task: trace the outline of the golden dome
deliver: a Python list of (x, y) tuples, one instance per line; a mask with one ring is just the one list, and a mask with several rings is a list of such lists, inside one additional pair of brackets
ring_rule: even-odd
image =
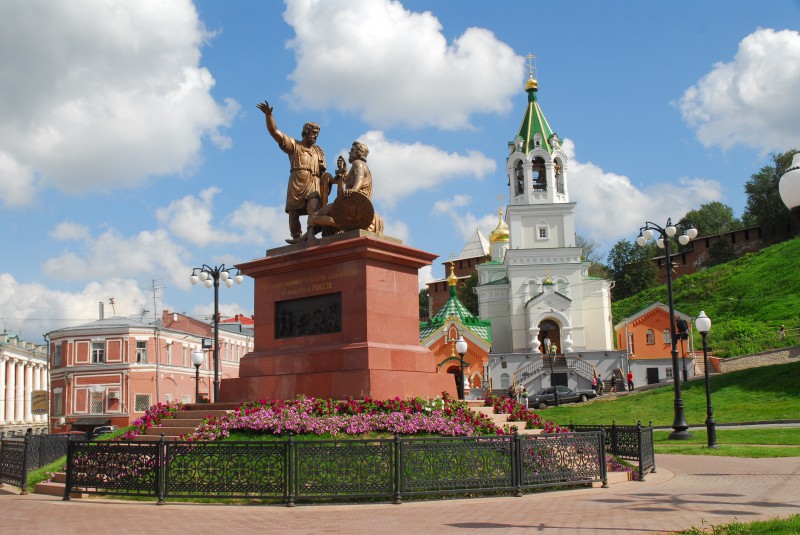
[(454, 272), (454, 261), (451, 261), (450, 271), (450, 275), (447, 278), (447, 282), (449, 286), (456, 286), (458, 279)]
[(491, 233), (489, 238), (491, 244), (498, 242), (509, 242), (509, 230), (503, 218), (503, 211), (499, 209), (499, 221), (497, 226)]
[(532, 73), (530, 77), (527, 81), (525, 86), (525, 90), (528, 91), (532, 89), (534, 90), (538, 90), (538, 82), (537, 80), (533, 78)]

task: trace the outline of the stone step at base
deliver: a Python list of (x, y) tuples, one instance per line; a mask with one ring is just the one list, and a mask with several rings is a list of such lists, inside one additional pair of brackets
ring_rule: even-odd
[[(48, 483), (42, 482), (35, 485), (35, 493), (40, 494), (63, 497), (65, 490), (65, 483), (51, 482)], [(86, 498), (87, 495), (83, 493), (71, 493), (69, 497), (77, 499)]]
[(187, 410), (181, 411), (177, 413), (177, 418), (182, 419), (200, 420), (201, 421), (207, 417), (221, 417), (225, 415), (231, 411), (224, 409), (219, 409), (217, 410)]
[(192, 433), (196, 430), (196, 426), (189, 426), (185, 427), (166, 427), (150, 428), (145, 431), (144, 435), (148, 436), (152, 436), (159, 437), (162, 433), (166, 436), (177, 436), (182, 434), (187, 435)]
[[(628, 481), (632, 481), (632, 474), (629, 472), (608, 472), (607, 475), (608, 484), (611, 485), (612, 484), (627, 483)], [(594, 482), (592, 485), (593, 488), (601, 487), (603, 483), (599, 482)]]

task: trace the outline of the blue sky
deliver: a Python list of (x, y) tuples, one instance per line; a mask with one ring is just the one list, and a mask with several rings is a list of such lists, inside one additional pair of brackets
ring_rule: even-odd
[[(274, 106), (278, 128), (298, 138), (304, 121), (320, 123), (319, 143), (331, 164), (357, 139), (369, 145), (376, 208), (386, 221), (386, 234), (440, 256), (432, 270), (421, 270), (421, 281), (443, 276), (441, 261), (458, 252), (478, 226), (488, 235), (508, 197), (504, 167), (508, 141), (516, 136), (525, 106), (526, 54), (535, 54), (540, 106), (570, 155), (568, 180), (579, 233), (608, 249), (620, 238), (632, 239), (646, 220), (662, 223), (714, 199), (730, 205), (739, 216), (745, 207), (744, 183), (776, 153), (800, 146), (800, 4), (796, 1), (594, 2), (329, 0), (239, 1), (36, 2), (13, 0), (0, 3), (0, 217), (4, 243), (0, 277), (0, 328), (36, 341), (49, 330), (96, 319), (100, 300), (109, 314), (150, 317), (163, 308), (203, 317), (213, 311), (213, 292), (187, 282), (193, 266), (239, 263), (258, 258), (289, 236), (284, 203), (289, 162), (268, 135), (257, 103), (266, 99)], [(253, 313), (252, 282), (220, 291), (222, 314)]]

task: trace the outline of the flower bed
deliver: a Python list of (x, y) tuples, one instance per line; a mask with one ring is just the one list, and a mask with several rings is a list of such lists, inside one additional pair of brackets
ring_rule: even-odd
[(484, 401), (484, 406), (493, 406), (495, 414), (509, 414), (508, 421), (526, 421), (526, 429), (541, 429), (546, 433), (554, 433), (569, 432), (569, 429), (558, 426), (551, 421), (542, 418), (536, 413), (527, 409), (525, 405), (509, 397), (504, 397), (491, 396)]
[(123, 434), (115, 438), (115, 440), (123, 441), (132, 439), (136, 436), (144, 433), (146, 429), (154, 427), (161, 427), (161, 421), (166, 418), (174, 418), (177, 413), (185, 409), (185, 405), (180, 402), (175, 401), (167, 403), (158, 403), (147, 409), (142, 417), (135, 420), (131, 423), (132, 428)]

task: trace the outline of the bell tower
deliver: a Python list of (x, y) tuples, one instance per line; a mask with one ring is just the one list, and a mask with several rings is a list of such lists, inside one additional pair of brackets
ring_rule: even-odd
[(506, 166), (510, 198), (508, 216), (511, 238), (510, 249), (569, 247), (575, 247), (574, 204), (569, 201), (568, 179), (568, 159), (562, 149), (559, 137), (551, 128), (538, 102), (538, 82), (534, 76), (535, 67), (533, 61), (535, 57), (528, 54), (529, 77), (524, 88), (528, 96), (527, 104), (520, 128), (514, 140), (508, 143), (509, 153)]

